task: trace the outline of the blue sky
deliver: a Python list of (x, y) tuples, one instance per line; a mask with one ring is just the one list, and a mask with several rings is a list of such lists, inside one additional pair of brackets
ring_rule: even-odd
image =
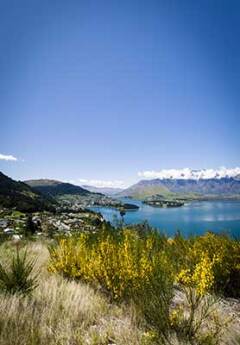
[[(232, 167), (239, 166), (240, 136), (240, 93), (240, 4), (238, 0), (202, 0), (198, 1), (186, 0), (135, 0), (83, 1), (79, 0), (25, 1), (1, 0), (0, 5), (0, 114), (1, 118), (0, 139), (0, 170), (16, 179), (23, 179), (45, 177), (76, 181), (80, 179), (104, 181), (117, 181), (117, 185), (132, 183), (138, 179), (138, 172), (175, 168), (216, 168), (221, 166)], [(11, 155), (18, 160), (3, 159), (6, 155)]]

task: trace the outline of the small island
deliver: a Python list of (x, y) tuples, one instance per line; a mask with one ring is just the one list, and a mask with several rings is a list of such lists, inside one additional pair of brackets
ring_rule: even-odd
[(134, 210), (138, 210), (139, 208), (139, 206), (134, 204), (126, 203), (125, 202), (122, 206), (122, 208), (126, 211)]
[(142, 202), (147, 205), (155, 207), (168, 208), (179, 207), (184, 206), (184, 202), (183, 201), (175, 200), (146, 200)]

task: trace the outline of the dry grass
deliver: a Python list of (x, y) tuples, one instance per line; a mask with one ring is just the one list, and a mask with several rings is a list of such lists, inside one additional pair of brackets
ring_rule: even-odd
[[(106, 299), (87, 285), (68, 281), (59, 276), (47, 274), (46, 266), (46, 262), (48, 258), (48, 252), (46, 246), (36, 242), (29, 247), (29, 255), (38, 256), (36, 269), (40, 271), (39, 285), (32, 295), (27, 297), (4, 295), (0, 295), (0, 345), (81, 345), (89, 344), (94, 345), (117, 343), (118, 344), (140, 344), (141, 332), (137, 328), (131, 316), (131, 311), (108, 303)], [(11, 249), (6, 245), (1, 251), (8, 255)]]
[[(196, 311), (195, 319), (197, 323), (201, 319), (205, 310), (210, 315), (204, 320), (200, 329), (203, 336), (208, 330), (216, 331), (216, 336), (215, 340), (217, 344), (224, 345), (240, 345), (240, 304), (239, 300), (235, 299), (222, 299), (218, 297), (210, 295), (205, 295)], [(181, 306), (184, 311), (184, 315), (187, 319), (189, 316), (189, 303), (183, 291), (177, 290), (174, 297), (173, 302), (173, 307)]]
[[(77, 283), (73, 281), (69, 281), (57, 275), (48, 273), (46, 267), (47, 267), (48, 255), (47, 244), (36, 242), (27, 245), (29, 256), (37, 258), (35, 270), (39, 271), (39, 284), (31, 296), (22, 297), (17, 295), (8, 295), (0, 294), (0, 345), (107, 345), (111, 344), (122, 345), (153, 345), (153, 342), (149, 342), (143, 336), (144, 330), (140, 328), (136, 320), (133, 309), (129, 306), (111, 304), (101, 293), (82, 283)], [(223, 340), (223, 344), (228, 345), (237, 343), (235, 334), (239, 324), (234, 322), (229, 334)], [(7, 260), (12, 254), (14, 247), (8, 244), (0, 245), (0, 260)], [(227, 304), (218, 307), (228, 316), (229, 312)], [(176, 339), (172, 339), (171, 344), (175, 345), (180, 344)]]

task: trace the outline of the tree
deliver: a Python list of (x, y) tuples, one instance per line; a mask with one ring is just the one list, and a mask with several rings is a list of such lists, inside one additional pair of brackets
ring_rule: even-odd
[(36, 233), (37, 229), (37, 225), (33, 222), (32, 217), (32, 215), (29, 215), (27, 219), (26, 226), (26, 235), (34, 235)]

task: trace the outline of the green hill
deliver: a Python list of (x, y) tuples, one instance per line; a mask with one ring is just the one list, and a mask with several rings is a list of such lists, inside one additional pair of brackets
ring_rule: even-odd
[(47, 198), (34, 190), (31, 187), (24, 183), (19, 181), (16, 181), (12, 179), (0, 172), (0, 206), (8, 208), (15, 208), (20, 211), (26, 212), (30, 212), (46, 210), (53, 211), (55, 210), (55, 202), (51, 199)]
[(137, 183), (126, 189), (120, 193), (118, 194), (122, 196), (127, 196), (131, 197), (135, 199), (140, 199), (140, 200), (144, 199), (153, 195), (159, 195), (159, 194), (163, 195), (167, 195), (171, 192), (165, 186), (161, 185), (157, 185), (153, 183), (150, 182), (146, 185), (145, 181), (141, 181)]
[(41, 179), (37, 180), (32, 180), (24, 181), (25, 183), (36, 191), (37, 191), (47, 196), (54, 197), (56, 197), (64, 195), (75, 195), (86, 196), (90, 194), (91, 194), (91, 192), (79, 186), (74, 185), (69, 183), (65, 183), (60, 181), (54, 180), (44, 179)]

